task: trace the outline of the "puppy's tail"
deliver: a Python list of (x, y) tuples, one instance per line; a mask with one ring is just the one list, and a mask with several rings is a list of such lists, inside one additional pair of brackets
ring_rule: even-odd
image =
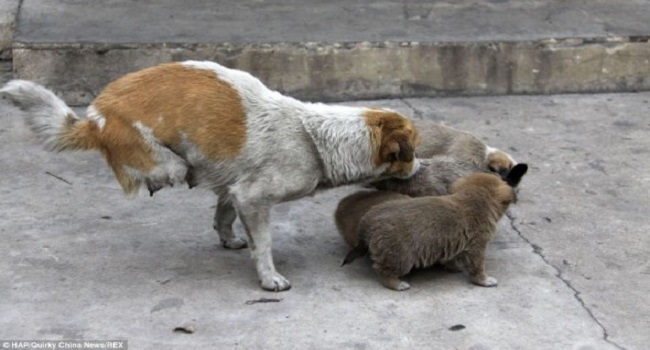
[(96, 149), (100, 147), (98, 136), (99, 130), (98, 125), (95, 121), (80, 118), (59, 98), (51, 91), (40, 85), (26, 80), (12, 80), (0, 89), (0, 96), (6, 96), (17, 106), (26, 113), (27, 123), (38, 138), (49, 150), (59, 151), (70, 150), (83, 150)]
[(342, 266), (349, 264), (358, 258), (365, 256), (368, 252), (368, 248), (367, 246), (363, 244), (359, 244), (348, 253), (344, 259), (341, 265)]

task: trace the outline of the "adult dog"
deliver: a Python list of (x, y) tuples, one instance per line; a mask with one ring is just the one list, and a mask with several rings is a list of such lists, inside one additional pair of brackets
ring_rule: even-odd
[(37, 84), (22, 80), (10, 81), (1, 91), (26, 112), (29, 126), (49, 148), (55, 150), (96, 150), (102, 153), (126, 194), (136, 194), (142, 185), (146, 185), (151, 194), (165, 186), (186, 183), (211, 189), (219, 195), (215, 225), (224, 247), (236, 249), (245, 247), (247, 242), (233, 235), (232, 226), (237, 214), (242, 221), (262, 288), (281, 292), (290, 288), (290, 282), (276, 271), (272, 258), (269, 213), (273, 204), (306, 196), (320, 187), (329, 187), (387, 177), (409, 177), (417, 171), (419, 163), (414, 154), (419, 136), (408, 119), (390, 110), (325, 105), (302, 102), (269, 89), (248, 73), (227, 68), (212, 62), (187, 61), (160, 65), (126, 75), (109, 84), (87, 109), (86, 117), (79, 117), (52, 92)]

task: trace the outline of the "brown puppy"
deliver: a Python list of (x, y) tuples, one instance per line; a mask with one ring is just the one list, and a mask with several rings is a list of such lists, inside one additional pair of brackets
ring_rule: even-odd
[(436, 156), (444, 155), (449, 156), (472, 163), (481, 168), (485, 169), (498, 173), (503, 176), (517, 163), (510, 155), (498, 149), (489, 146), (470, 133), (444, 126), (432, 121), (424, 120), (414, 120), (413, 124), (420, 134), (420, 143), (416, 150), (419, 158), (430, 158)]
[(339, 232), (344, 240), (350, 247), (354, 248), (359, 245), (359, 224), (363, 216), (374, 206), (386, 202), (401, 199), (406, 199), (410, 198), (406, 195), (390, 191), (359, 191), (348, 196), (340, 201), (335, 212), (335, 222)]
[[(410, 198), (387, 195), (380, 191), (350, 200), (336, 210), (337, 222), (355, 222), (350, 216), (363, 212), (354, 232), (354, 224), (346, 227), (352, 231), (341, 232), (342, 237), (357, 236), (358, 244), (345, 259), (345, 264), (368, 252), (382, 284), (388, 288), (400, 291), (410, 288), (408, 283), (399, 279), (414, 268), (429, 267), (439, 262), (452, 269), (457, 269), (459, 264), (465, 265), (472, 283), (488, 287), (497, 285), (497, 279), (486, 275), (484, 267), (485, 248), (496, 232), (497, 224), (511, 203), (516, 201), (515, 187), (527, 170), (527, 164), (517, 164), (507, 175), (505, 181), (496, 175), (477, 173), (460, 178), (453, 183), (449, 196)], [(388, 200), (378, 204), (377, 196)], [(346, 237), (346, 243), (355, 241)]]

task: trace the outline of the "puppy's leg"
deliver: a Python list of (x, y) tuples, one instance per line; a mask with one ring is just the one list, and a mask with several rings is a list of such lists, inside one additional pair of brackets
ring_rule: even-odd
[(237, 216), (235, 209), (227, 194), (225, 191), (218, 193), (218, 199), (217, 208), (215, 212), (213, 224), (214, 229), (218, 232), (223, 247), (230, 249), (241, 249), (247, 247), (247, 242), (243, 239), (235, 236), (232, 226)]
[(454, 273), (458, 273), (463, 271), (463, 264), (462, 262), (463, 258), (461, 257), (456, 257), (444, 263), (443, 264), (443, 268), (447, 271)]
[(231, 195), (231, 197), (248, 237), (248, 242), (262, 288), (271, 291), (284, 291), (291, 288), (290, 282), (276, 271), (273, 261), (272, 254), (272, 244), (271, 235), (268, 228), (269, 223), (271, 203), (261, 203), (261, 201), (254, 202), (246, 200), (243, 195)]
[(470, 248), (465, 254), (465, 264), (468, 271), (471, 283), (486, 287), (492, 287), (497, 285), (497, 280), (493, 277), (487, 276), (485, 272), (484, 261), (486, 244), (481, 244)]
[(383, 276), (379, 275), (380, 282), (386, 287), (393, 290), (400, 291), (404, 291), (410, 289), (410, 284), (407, 282), (399, 279), (399, 277), (395, 276)]
[(380, 280), (381, 284), (390, 289), (398, 291), (404, 291), (410, 289), (410, 284), (407, 282), (400, 279), (398, 275), (388, 270), (382, 268), (382, 267), (375, 263), (373, 266)]

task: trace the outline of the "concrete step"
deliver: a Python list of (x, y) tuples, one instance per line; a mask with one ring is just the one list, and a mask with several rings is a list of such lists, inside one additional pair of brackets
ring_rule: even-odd
[(244, 0), (238, 2), (203, 0), (182, 1), (166, 0), (146, 1), (112, 0), (97, 2), (61, 0), (22, 0), (13, 45), (14, 72), (19, 77), (38, 81), (56, 90), (67, 102), (77, 105), (89, 103), (108, 82), (128, 72), (163, 62), (192, 59), (214, 61), (251, 72), (272, 88), (302, 99), (323, 101), (422, 96), (627, 91), (650, 90), (650, 0), (630, 1), (566, 1), (462, 0), (401, 2), (381, 0), (344, 1), (287, 0), (283, 1)]

